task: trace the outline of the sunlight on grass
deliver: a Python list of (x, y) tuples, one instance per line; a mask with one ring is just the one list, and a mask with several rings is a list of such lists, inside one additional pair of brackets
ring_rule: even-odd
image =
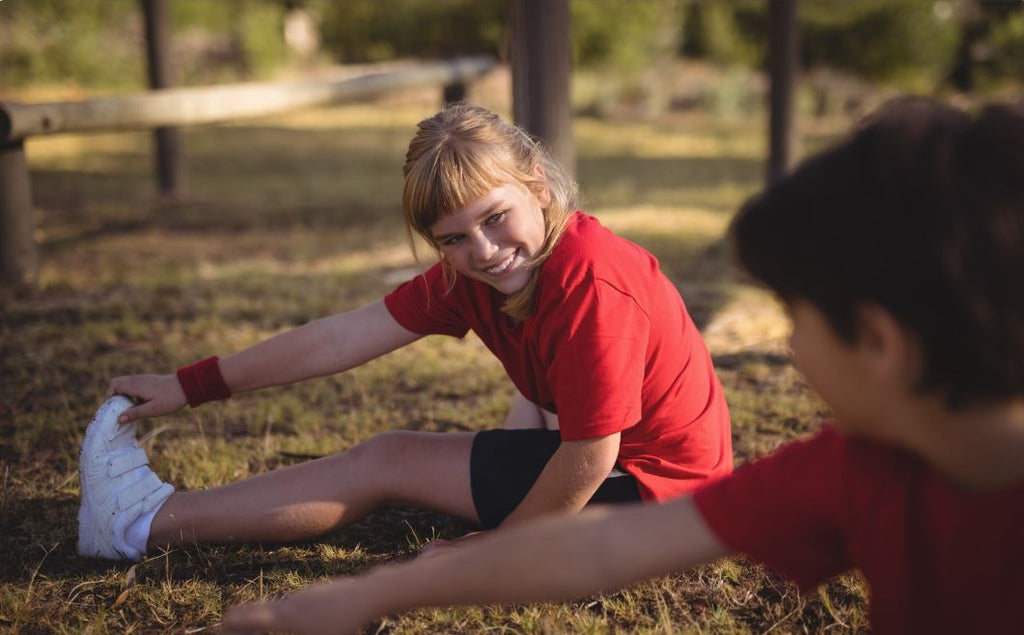
[(127, 132), (123, 133), (65, 134), (29, 138), (26, 144), (26, 150), (33, 167), (45, 167), (51, 169), (66, 167), (73, 167), (77, 170), (103, 172), (115, 172), (124, 167), (124, 155), (136, 155), (148, 162), (152, 135), (147, 132)]
[(216, 280), (254, 274), (298, 275), (319, 274), (368, 274), (382, 270), (408, 268), (416, 264), (410, 250), (405, 244), (397, 246), (342, 253), (299, 261), (283, 261), (262, 256), (223, 263), (214, 263), (207, 261), (200, 264), (198, 273), (202, 279)]
[(251, 127), (263, 127), (270, 123), (279, 128), (302, 130), (341, 130), (357, 128), (361, 129), (382, 130), (405, 129), (411, 134), (420, 120), (433, 114), (439, 106), (438, 96), (431, 90), (431, 96), (422, 103), (383, 107), (377, 104), (344, 105), (339, 107), (310, 109), (279, 115), (272, 117), (225, 124), (225, 126), (244, 128)]
[(703, 334), (710, 350), (715, 354), (735, 353), (744, 350), (758, 347), (770, 350), (784, 350), (785, 342), (790, 330), (790, 324), (781, 307), (766, 291), (745, 287), (734, 288), (734, 294), (729, 301), (718, 307), (717, 312), (705, 327)]
[(681, 129), (661, 124), (642, 122), (617, 122), (613, 123), (591, 118), (580, 118), (574, 124), (574, 132), (578, 139), (579, 150), (589, 156), (598, 157), (610, 155), (620, 155), (641, 158), (689, 157), (694, 158), (717, 158), (725, 156), (753, 159), (759, 159), (764, 156), (766, 147), (764, 135), (754, 133), (754, 123), (758, 133), (763, 125), (757, 121), (723, 127), (719, 125)]
[(617, 233), (640, 233), (698, 239), (710, 241), (721, 236), (728, 223), (728, 219), (715, 212), (698, 208), (669, 208), (640, 205), (628, 208), (601, 208), (597, 215), (604, 224)]

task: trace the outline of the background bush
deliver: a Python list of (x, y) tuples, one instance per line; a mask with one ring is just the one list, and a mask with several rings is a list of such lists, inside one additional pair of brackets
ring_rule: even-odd
[[(375, 62), (404, 57), (438, 57), (482, 53), (508, 59), (508, 12), (506, 0), (347, 0), (339, 3), (316, 0), (171, 0), (175, 83), (196, 84), (264, 77), (292, 60), (282, 37), (285, 12), (299, 7), (308, 11), (320, 26), (324, 60), (343, 63)], [(802, 66), (807, 70), (829, 68), (864, 80), (927, 92), (950, 87), (967, 91), (996, 87), (1021, 78), (1024, 59), (1024, 3), (971, 0), (845, 0), (841, 2), (804, 1), (799, 4)], [(666, 65), (680, 58), (690, 58), (731, 70), (732, 76), (760, 71), (766, 62), (767, 8), (766, 0), (572, 0), (573, 54), (578, 70), (599, 72), (613, 81), (609, 91), (626, 96), (655, 91)], [(53, 81), (105, 88), (138, 87), (145, 84), (141, 19), (137, 2), (124, 0), (8, 0), (0, 4), (0, 74), (6, 87)]]

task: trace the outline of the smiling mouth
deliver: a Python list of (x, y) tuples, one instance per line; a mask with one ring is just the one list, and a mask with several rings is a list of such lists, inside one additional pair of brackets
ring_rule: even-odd
[(516, 249), (504, 260), (494, 266), (483, 269), (483, 271), (489, 275), (495, 276), (500, 275), (509, 270), (517, 254), (519, 253), (519, 249)]

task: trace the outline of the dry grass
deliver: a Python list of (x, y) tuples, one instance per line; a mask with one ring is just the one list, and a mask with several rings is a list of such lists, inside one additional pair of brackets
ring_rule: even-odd
[[(186, 130), (189, 196), (175, 204), (154, 199), (146, 134), (45, 138), (28, 143), (42, 252), (42, 291), (33, 298), (3, 298), (0, 342), (0, 632), (199, 632), (213, 629), (226, 605), (279, 594), (323, 578), (353, 572), (416, 553), (430, 537), (458, 535), (469, 527), (437, 514), (409, 509), (384, 509), (350, 528), (307, 544), (184, 548), (153, 555), (136, 566), (81, 559), (74, 554), (78, 492), (76, 470), (79, 441), (112, 375), (166, 370), (201, 357), (246, 346), (275, 332), (379, 296), (416, 265), (404, 244), (398, 211), (401, 156), (414, 122), (434, 109), (433, 98), (307, 112), (260, 122)], [(784, 354), (785, 321), (767, 294), (735, 281), (720, 241), (731, 211), (761, 183), (762, 122), (689, 117), (657, 123), (578, 122), (580, 170), (588, 208), (623, 235), (654, 251), (685, 296), (712, 349), (734, 415), (736, 455), (743, 461), (815, 429), (825, 411), (800, 380)], [(429, 339), (350, 373), (185, 411), (143, 426), (155, 432), (146, 443), (159, 473), (179, 487), (203, 489), (306, 458), (343, 450), (383, 429), (476, 430), (499, 422), (512, 391), (499, 366), (476, 340)], [(368, 632), (785, 633), (853, 632), (866, 629), (865, 591), (856, 578), (839, 579), (810, 597), (743, 560), (728, 560), (605, 595), (562, 604), (419, 611), (373, 624)]]

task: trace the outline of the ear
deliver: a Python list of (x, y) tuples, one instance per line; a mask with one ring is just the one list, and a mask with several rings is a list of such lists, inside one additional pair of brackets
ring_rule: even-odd
[(915, 384), (920, 372), (920, 353), (916, 338), (886, 309), (876, 304), (864, 304), (857, 309), (859, 326), (857, 347), (867, 363), (882, 381), (911, 386)]
[(537, 197), (542, 209), (546, 209), (551, 204), (552, 198), (551, 192), (547, 182), (546, 174), (542, 165), (536, 164), (532, 171), (534, 176), (543, 183), (539, 190), (533, 192), (536, 197)]

